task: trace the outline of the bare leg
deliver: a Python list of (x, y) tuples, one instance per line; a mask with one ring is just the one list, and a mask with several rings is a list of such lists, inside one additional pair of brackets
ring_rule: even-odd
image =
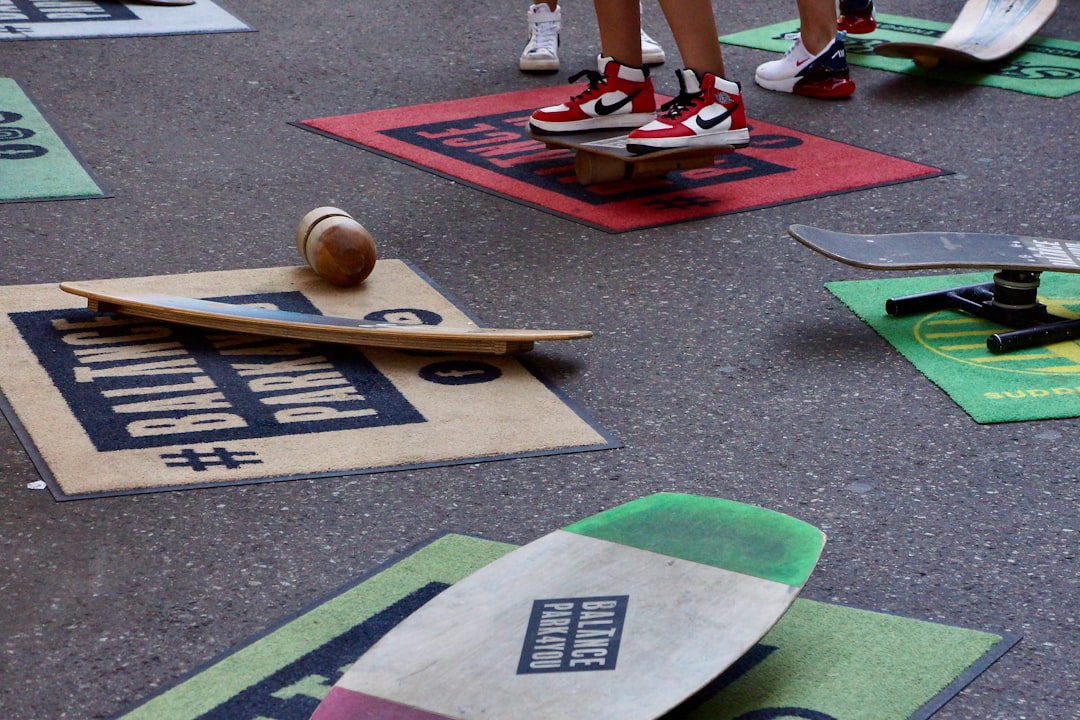
[(636, 67), (642, 67), (640, 5), (638, 0), (593, 0), (600, 33), (601, 52), (604, 56), (612, 58), (621, 65)]
[(810, 54), (816, 55), (826, 48), (832, 41), (837, 34), (836, 19), (837, 13), (834, 0), (797, 0), (797, 4), (800, 18), (800, 34), (803, 45)]
[(725, 78), (723, 61), (711, 0), (660, 0), (660, 4), (675, 40), (682, 58), (683, 65), (695, 71), (699, 76), (707, 72)]

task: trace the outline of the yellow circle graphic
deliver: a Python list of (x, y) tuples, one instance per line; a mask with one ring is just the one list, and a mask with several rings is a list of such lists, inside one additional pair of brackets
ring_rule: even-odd
[[(929, 351), (953, 361), (994, 371), (1034, 375), (1080, 374), (1080, 341), (1068, 341), (1001, 354), (992, 354), (987, 351), (986, 340), (989, 335), (1010, 329), (986, 320), (953, 310), (943, 310), (922, 316), (914, 325), (912, 331), (917, 342)], [(1080, 318), (1080, 298), (1061, 298), (1040, 296), (1039, 300), (1046, 305), (1050, 313), (1066, 318)]]

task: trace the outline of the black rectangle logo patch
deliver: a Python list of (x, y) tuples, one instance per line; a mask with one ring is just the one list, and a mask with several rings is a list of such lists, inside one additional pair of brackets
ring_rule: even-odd
[(618, 596), (535, 600), (533, 606), (518, 669), (518, 674), (611, 670), (615, 669), (629, 596)]
[[(94, 313), (82, 308), (9, 313), (10, 318), (98, 450), (104, 452), (190, 444), (288, 436), (425, 422), (423, 416), (365, 356), (354, 348), (189, 328), (152, 320)], [(299, 291), (214, 298), (220, 301), (315, 314), (319, 310)], [(185, 457), (167, 458), (197, 469), (201, 460)], [(446, 382), (434, 370), (432, 382)], [(467, 376), (474, 381), (479, 371), (474, 369)]]

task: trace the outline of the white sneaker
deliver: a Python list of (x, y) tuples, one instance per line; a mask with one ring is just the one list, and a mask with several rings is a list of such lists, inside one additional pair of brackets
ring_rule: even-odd
[(803, 45), (799, 33), (787, 36), (794, 43), (780, 59), (764, 63), (758, 66), (755, 73), (755, 83), (766, 89), (825, 99), (847, 98), (855, 91), (855, 84), (850, 78), (844, 43), (846, 33), (840, 31), (831, 43), (816, 55), (812, 55)]
[(657, 65), (662, 64), (666, 61), (666, 56), (664, 51), (660, 44), (652, 38), (642, 28), (641, 33), (642, 60), (644, 65)]
[(552, 11), (546, 4), (540, 3), (530, 6), (526, 14), (529, 27), (529, 41), (519, 60), (519, 69), (523, 71), (557, 71), (559, 67), (558, 47), (561, 24), (561, 7)]

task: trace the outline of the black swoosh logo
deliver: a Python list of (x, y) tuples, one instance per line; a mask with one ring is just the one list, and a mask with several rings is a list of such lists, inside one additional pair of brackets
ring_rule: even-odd
[(736, 109), (740, 106), (737, 103), (723, 113), (710, 120), (703, 120), (699, 115), (695, 117), (695, 122), (700, 129), (707, 130), (712, 129), (729, 118)]
[(604, 104), (602, 98), (598, 99), (595, 104), (594, 108), (597, 115), (609, 115), (624, 107), (632, 101), (640, 93), (639, 89), (628, 96), (610, 105)]

